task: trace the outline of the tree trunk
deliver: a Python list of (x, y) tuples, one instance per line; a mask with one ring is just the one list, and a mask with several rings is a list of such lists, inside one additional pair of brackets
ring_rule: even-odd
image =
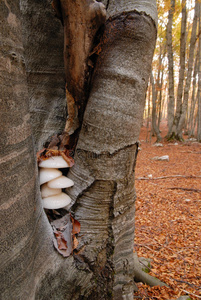
[(153, 75), (153, 73), (151, 73), (150, 79), (152, 86), (152, 128), (154, 135), (155, 133), (157, 138), (156, 142), (162, 141), (161, 140), (161, 138), (158, 126), (157, 127), (157, 122), (156, 105), (156, 91)]
[[(5, 0), (1, 2), (1, 39), (4, 43), (0, 53), (4, 63), (1, 64), (1, 83), (4, 94), (3, 105), (1, 109), (1, 152), (0, 160), (3, 177), (3, 193), (1, 197), (1, 227), (2, 231), (1, 250), (1, 295), (3, 300), (32, 299), (133, 299), (134, 270), (133, 251), (135, 203), (134, 174), (138, 146), (137, 142), (142, 120), (145, 96), (156, 38), (156, 1), (135, 1), (126, 3), (113, 1), (109, 3), (102, 47), (93, 77), (93, 82), (75, 154), (75, 165), (68, 174), (76, 183), (69, 193), (73, 201), (72, 212), (81, 224), (81, 229), (77, 254), (64, 259), (54, 250), (52, 242), (53, 234), (41, 205), (29, 120), (28, 96), (25, 75), (22, 39), (18, 1), (12, 3), (11, 8)], [(22, 1), (24, 18), (28, 12), (30, 19), (36, 20), (41, 11), (33, 15), (29, 9), (28, 1)], [(35, 48), (25, 44), (28, 57), (35, 53)], [(45, 12), (40, 21), (46, 23)], [(40, 72), (35, 78), (39, 83)], [(49, 92), (54, 96), (55, 88)], [(49, 38), (53, 39), (50, 29)], [(63, 95), (61, 101), (63, 106)]]
[(173, 59), (172, 32), (173, 21), (173, 17), (175, 6), (175, 0), (171, 0), (171, 7), (169, 11), (168, 17), (167, 32), (166, 36), (167, 40), (167, 44), (168, 62), (168, 77), (169, 83), (168, 92), (169, 96), (168, 105), (168, 132), (167, 137), (169, 137), (171, 133), (172, 129), (173, 122), (174, 118), (174, 108), (175, 104), (174, 89), (174, 69), (173, 65), (174, 65)]
[[(201, 39), (199, 35), (199, 58), (198, 60), (199, 64), (198, 69), (198, 111), (197, 116), (198, 120), (197, 131), (197, 138), (198, 142), (201, 142)], [(199, 33), (201, 30), (201, 6), (199, 2)]]
[(194, 65), (193, 80), (192, 94), (191, 99), (190, 114), (188, 122), (188, 136), (189, 138), (192, 137), (193, 133), (193, 124), (195, 113), (195, 107), (197, 98), (195, 94), (196, 94), (197, 79), (198, 69), (199, 50), (199, 47), (198, 47), (195, 61)]
[(146, 142), (148, 142), (149, 129), (150, 117), (150, 110), (151, 94), (151, 86), (149, 83), (147, 96), (148, 100), (148, 106), (147, 115), (147, 119), (146, 130), (147, 128), (146, 137)]
[(191, 82), (192, 70), (193, 66), (194, 54), (196, 39), (198, 37), (196, 37), (198, 18), (199, 4), (197, 1), (195, 5), (195, 10), (192, 29), (191, 35), (190, 46), (188, 62), (188, 67), (187, 76), (184, 89), (184, 97), (182, 106), (182, 110), (177, 128), (177, 133), (178, 139), (182, 139), (182, 130), (184, 127), (186, 115), (187, 110), (189, 93)]
[(37, 2), (30, 0), (20, 0), (20, 6), (22, 19), (23, 35), (23, 43), (25, 51), (25, 59), (27, 76), (29, 99), (29, 103), (32, 127), (36, 149), (39, 150), (43, 148), (43, 144), (48, 138), (56, 133), (62, 132), (65, 125), (66, 117), (65, 74), (64, 76), (63, 43), (63, 27), (60, 21), (55, 16), (49, 0), (37, 1)]
[(0, 85), (2, 93), (0, 115), (1, 124), (0, 135), (1, 141), (0, 146), (1, 192), (0, 215), (1, 237), (0, 245), (1, 259), (1, 275), (0, 292), (2, 299), (33, 299), (37, 285), (39, 273), (42, 279), (44, 272), (48, 265), (52, 267), (55, 263), (53, 261), (56, 256), (52, 248), (52, 232), (43, 211), (39, 198), (39, 188), (37, 182), (37, 173), (31, 131), (29, 110), (24, 58), (22, 39), (22, 29), (20, 19), (19, 1), (12, 2), (12, 6), (8, 4), (8, 1), (1, 1), (0, 6), (0, 17), (1, 21), (0, 30), (0, 38), (2, 42), (0, 49)]
[(163, 91), (163, 82), (164, 70), (162, 62), (162, 57), (160, 60), (160, 65), (159, 63), (160, 69), (160, 74), (158, 84), (159, 91), (158, 104), (158, 127), (160, 133), (160, 125), (162, 118), (162, 107)]
[(160, 133), (160, 125), (162, 118), (162, 105), (163, 93), (162, 89), (163, 83), (163, 71), (162, 69), (161, 80), (160, 85), (159, 98), (158, 108), (159, 107), (158, 111), (159, 109), (158, 114), (158, 123), (157, 125)]
[(169, 138), (172, 139), (177, 138), (177, 128), (181, 114), (182, 108), (183, 89), (185, 73), (185, 67), (186, 47), (186, 25), (187, 19), (186, 4), (186, 0), (182, 0), (182, 14), (181, 27), (180, 46), (180, 62), (179, 77), (179, 81), (177, 91), (177, 97), (176, 110), (172, 129), (170, 133), (169, 134)]

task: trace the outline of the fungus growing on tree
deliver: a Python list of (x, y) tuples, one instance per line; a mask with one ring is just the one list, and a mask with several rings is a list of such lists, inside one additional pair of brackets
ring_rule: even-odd
[(51, 188), (49, 188), (47, 184), (48, 183), (46, 183), (42, 185), (41, 190), (41, 194), (42, 198), (46, 198), (47, 197), (56, 195), (61, 193), (62, 192), (61, 188), (55, 188), (57, 189)]
[(70, 204), (71, 200), (71, 199), (68, 195), (64, 193), (61, 193), (56, 195), (47, 197), (42, 199), (42, 204), (44, 208), (49, 209), (58, 209), (63, 208), (69, 204)]
[(69, 168), (70, 166), (64, 159), (62, 156), (52, 156), (46, 160), (44, 160), (39, 163), (39, 167), (48, 168)]
[(39, 180), (41, 186), (43, 184), (58, 177), (62, 176), (62, 172), (57, 169), (51, 168), (41, 168), (39, 174)]
[(74, 182), (70, 179), (65, 176), (61, 176), (59, 177), (54, 179), (48, 182), (47, 184), (49, 188), (57, 189), (58, 188), (66, 188), (70, 187), (74, 185)]
[(39, 164), (40, 169), (39, 172), (39, 179), (41, 187), (42, 204), (44, 208), (49, 209), (56, 209), (63, 208), (69, 205), (71, 201), (70, 197), (66, 194), (62, 192), (62, 189), (70, 187), (74, 185), (73, 181), (62, 174), (62, 172), (57, 168), (68, 168), (70, 165), (66, 162), (62, 156), (52, 156), (48, 158), (43, 160)]

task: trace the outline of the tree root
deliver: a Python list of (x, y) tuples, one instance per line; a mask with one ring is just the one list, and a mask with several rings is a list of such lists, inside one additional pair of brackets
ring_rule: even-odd
[(134, 272), (135, 276), (134, 278), (135, 282), (141, 282), (147, 284), (152, 287), (153, 286), (167, 286), (168, 288), (168, 285), (156, 278), (143, 271), (138, 258), (137, 253), (135, 253), (133, 254), (134, 264)]

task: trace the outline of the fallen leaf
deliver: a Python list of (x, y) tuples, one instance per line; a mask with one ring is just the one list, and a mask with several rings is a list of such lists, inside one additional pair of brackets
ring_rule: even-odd
[(54, 234), (54, 238), (53, 242), (55, 247), (59, 253), (65, 257), (68, 257), (72, 253), (74, 249), (76, 249), (79, 243), (77, 238), (76, 238), (75, 234), (78, 234), (80, 231), (80, 223), (76, 220), (69, 215), (71, 214), (66, 214), (65, 216), (59, 219), (54, 220), (51, 224)]

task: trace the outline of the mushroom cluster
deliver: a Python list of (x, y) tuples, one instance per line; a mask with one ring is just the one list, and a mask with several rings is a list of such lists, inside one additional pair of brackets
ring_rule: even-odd
[(40, 162), (39, 165), (40, 168), (39, 173), (39, 179), (41, 187), (42, 204), (44, 208), (49, 209), (55, 209), (64, 208), (71, 203), (71, 198), (61, 190), (70, 187), (74, 185), (73, 181), (62, 174), (61, 170), (58, 168), (68, 168), (70, 167), (66, 161), (64, 160), (62, 156), (53, 156), (49, 158)]

